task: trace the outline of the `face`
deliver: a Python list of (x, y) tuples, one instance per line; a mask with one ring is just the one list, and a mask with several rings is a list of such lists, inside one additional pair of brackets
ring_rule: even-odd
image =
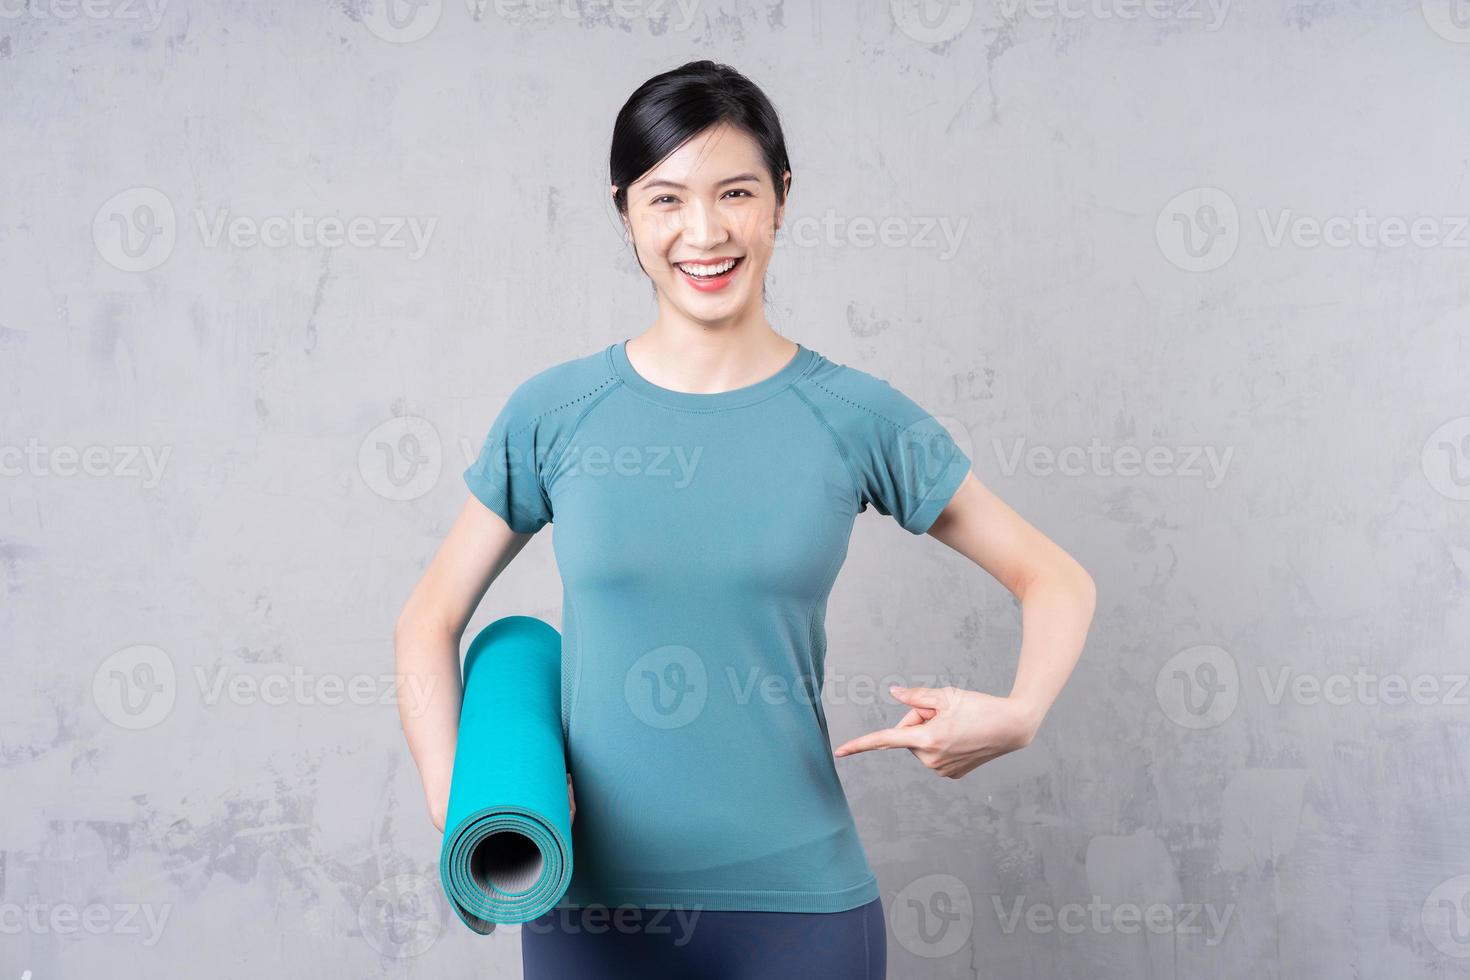
[[(776, 204), (776, 191), (756, 140), (742, 130), (722, 123), (696, 135), (628, 187), (625, 221), (642, 266), (657, 288), (662, 313), (668, 306), (688, 319), (711, 325), (732, 322), (761, 309), (764, 278), (785, 206)], [(789, 187), (789, 172), (783, 175), (783, 187)]]

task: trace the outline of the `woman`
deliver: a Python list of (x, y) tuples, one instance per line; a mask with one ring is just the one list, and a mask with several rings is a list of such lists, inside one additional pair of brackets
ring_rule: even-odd
[[(920, 406), (881, 380), (776, 334), (763, 315), (763, 280), (792, 179), (778, 116), (758, 87), (729, 67), (701, 60), (652, 78), (635, 91), (616, 118), (610, 158), (611, 193), (640, 266), (655, 287), (659, 314), (645, 333), (531, 375), (510, 394), (465, 479), (472, 495), (399, 618), (399, 671), (433, 674), (441, 690), (458, 690), (459, 637), (485, 590), (538, 529), (555, 520), (553, 543), (564, 586), (562, 708), (571, 799), (581, 812), (573, 824), (574, 878), (561, 906), (522, 928), (525, 977), (882, 978), (886, 948), (884, 910), (832, 760), (869, 749), (905, 747), (937, 774), (953, 779), (1029, 743), (1080, 654), (1094, 605), (1094, 585), (1081, 567), (982, 486), (948, 433)], [(825, 606), (856, 516), (870, 504), (915, 535), (928, 533), (991, 572), (1021, 600), (1025, 635), (1015, 685), (1005, 698), (950, 687), (893, 692), (910, 709), (894, 727), (861, 736), (832, 751), (822, 701)], [(443, 826), (455, 745), (457, 702), (403, 720), (436, 828)]]

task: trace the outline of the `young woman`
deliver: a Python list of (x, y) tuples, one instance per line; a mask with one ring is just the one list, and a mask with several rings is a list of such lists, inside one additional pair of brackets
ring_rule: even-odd
[[(459, 690), (459, 638), (484, 592), (536, 531), (550, 522), (563, 587), (562, 713), (572, 803), (574, 878), (561, 906), (522, 928), (525, 977), (882, 978), (885, 974), (885, 921), (878, 885), (857, 835), (833, 759), (872, 749), (905, 747), (936, 774), (953, 779), (1029, 743), (1080, 654), (1094, 607), (1094, 584), (1081, 566), (983, 487), (946, 431), (924, 409), (887, 383), (776, 333), (763, 314), (763, 281), (790, 190), (791, 173), (777, 113), (757, 86), (728, 66), (700, 60), (652, 78), (636, 90), (616, 117), (610, 157), (611, 194), (641, 267), (657, 291), (658, 316), (644, 333), (536, 372), (510, 394), (465, 478), (471, 496), (399, 618), (399, 671), (434, 675), (440, 690)], [(832, 750), (822, 702), (826, 603), (857, 515), (871, 505), (915, 535), (927, 533), (985, 568), (1022, 601), (1024, 637), (1014, 687), (1003, 697), (949, 687), (892, 692), (909, 710), (894, 727), (860, 736)], [(436, 828), (442, 828), (454, 755), (458, 702), (452, 699), (403, 722)]]

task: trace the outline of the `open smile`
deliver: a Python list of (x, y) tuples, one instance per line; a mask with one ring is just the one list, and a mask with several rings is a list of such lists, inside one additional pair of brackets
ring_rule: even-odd
[(686, 262), (674, 263), (675, 267), (690, 285), (701, 291), (712, 291), (720, 289), (729, 283), (742, 264), (745, 256), (741, 256), (710, 262)]

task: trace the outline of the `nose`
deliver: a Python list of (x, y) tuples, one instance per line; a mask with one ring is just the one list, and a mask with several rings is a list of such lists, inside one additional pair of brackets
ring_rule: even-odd
[(685, 211), (685, 219), (682, 236), (689, 248), (707, 251), (725, 242), (729, 237), (717, 209), (708, 206), (703, 201), (695, 200)]

